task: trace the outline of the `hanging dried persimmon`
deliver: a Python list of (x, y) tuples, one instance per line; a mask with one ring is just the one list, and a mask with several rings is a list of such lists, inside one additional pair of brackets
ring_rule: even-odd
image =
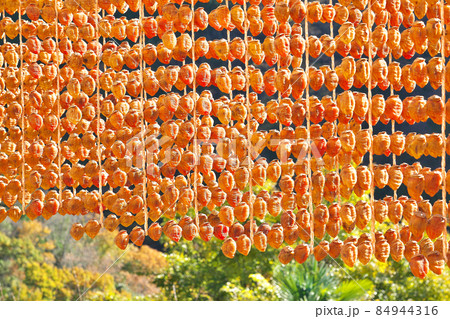
[[(314, 2), (264, 0), (252, 0), (246, 9), (241, 0), (230, 6), (221, 4), (212, 9), (176, 2), (143, 1), (146, 11), (152, 15), (158, 10), (159, 17), (126, 18), (125, 11), (139, 11), (138, 1), (98, 4), (108, 15), (96, 17), (95, 3), (68, 3), (62, 8), (31, 3), (23, 7), (22, 25), (8, 16), (19, 10), (16, 3), (7, 4), (0, 30), (7, 38), (0, 51), (0, 64), (5, 64), (0, 85), (3, 90), (0, 137), (0, 197), (8, 208), (0, 211), (0, 221), (8, 217), (17, 222), (24, 213), (32, 220), (40, 216), (102, 214), (83, 225), (74, 223), (70, 233), (78, 241), (85, 233), (94, 239), (103, 225), (109, 232), (138, 223), (129, 234), (122, 229), (114, 241), (123, 250), (130, 241), (139, 247), (147, 235), (157, 242), (163, 233), (175, 242), (181, 239), (210, 241), (213, 236), (224, 241), (222, 249), (230, 259), (237, 252), (248, 256), (252, 244), (260, 251), (267, 251), (267, 245), (280, 250), (279, 261), (287, 265), (293, 259), (302, 264), (312, 252), (318, 261), (329, 255), (353, 267), (358, 260), (366, 266), (373, 256), (384, 263), (390, 255), (396, 261), (407, 258), (415, 276), (424, 277), (429, 269), (439, 275), (445, 266), (444, 234), (448, 207), (444, 199), (436, 198), (450, 177), (444, 170), (409, 163), (407, 157), (441, 159), (449, 138), (444, 136), (450, 103), (432, 93), (415, 94), (416, 87), (425, 88), (428, 83), (435, 90), (447, 83), (444, 55), (448, 55), (444, 31), (448, 21), (446, 5), (442, 18), (439, 4), (425, 1), (393, 1), (371, 3), (371, 10), (366, 10), (367, 1), (341, 1), (335, 5)], [(365, 232), (373, 218), (375, 222), (399, 224), (400, 231), (376, 232), (379, 225), (357, 238), (350, 235), (343, 243), (337, 237), (342, 229), (349, 234), (357, 228)], [(292, 246), (299, 239), (323, 238), (326, 231), (335, 240), (322, 242), (312, 248), (307, 244)], [(382, 189), (389, 185), (395, 195), (377, 199), (373, 187)], [(430, 120), (441, 127), (440, 131), (429, 125), (427, 132), (413, 126)], [(334, 21), (340, 25), (336, 35), (324, 31)], [(331, 60), (318, 67), (312, 62), (323, 55)], [(86, 190), (101, 185), (112, 189), (102, 193)], [(211, 30), (227, 32), (227, 38), (213, 38)], [(304, 19), (308, 24), (323, 23), (325, 29), (302, 25)], [(352, 196), (360, 197), (369, 192), (370, 200), (351, 200)], [(404, 66), (397, 61), (402, 57), (415, 60)], [(406, 122), (410, 124), (399, 132), (394, 125)], [(274, 225), (264, 222), (268, 212), (274, 219)], [(22, 46), (8, 41), (23, 36)], [(63, 190), (59, 199), (57, 189), (64, 186), (75, 190)], [(198, 213), (200, 209), (210, 210), (208, 216)], [(405, 163), (399, 163), (397, 156), (406, 156)], [(62, 28), (55, 30), (56, 15)], [(165, 66), (152, 69), (157, 60)], [(392, 165), (381, 159), (392, 156)], [(113, 38), (123, 43), (107, 42), (106, 38)], [(379, 125), (393, 125), (385, 131)]]

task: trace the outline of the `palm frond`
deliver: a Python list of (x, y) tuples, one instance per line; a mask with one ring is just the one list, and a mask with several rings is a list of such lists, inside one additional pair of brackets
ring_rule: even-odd
[(373, 283), (367, 279), (362, 279), (364, 280), (354, 281), (355, 280), (342, 282), (335, 290), (333, 294), (335, 296), (335, 300), (342, 301), (351, 301), (360, 299), (373, 288)]
[(273, 278), (279, 289), (279, 296), (282, 300), (297, 301), (302, 300), (315, 301), (319, 301), (332, 299), (337, 300), (356, 300), (362, 298), (368, 290), (372, 289), (373, 285), (368, 279), (357, 282), (353, 281), (346, 281), (342, 282), (332, 273), (332, 266), (323, 263), (319, 263), (312, 258), (307, 260), (304, 264), (290, 264), (285, 266), (281, 265), (275, 268)]

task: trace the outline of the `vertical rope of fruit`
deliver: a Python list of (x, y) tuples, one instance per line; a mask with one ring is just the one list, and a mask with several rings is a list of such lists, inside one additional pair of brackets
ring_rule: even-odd
[[(190, 190), (193, 185), (191, 185), (191, 179), (189, 178), (187, 178), (187, 189), (189, 189)], [(187, 94), (187, 85), (185, 85), (183, 89), (183, 96), (186, 96)], [(195, 51), (195, 46), (194, 39), (192, 39), (192, 47)], [(187, 60), (183, 59), (182, 63), (182, 67), (186, 65), (186, 61)], [(183, 6), (184, 2), (184, 0), (182, 0), (179, 7), (180, 8)], [(194, 12), (192, 12), (192, 19), (194, 19)], [(147, 101), (147, 94), (145, 91), (145, 98)], [(198, 229), (198, 233), (199, 231), (199, 225), (197, 225)], [(189, 113), (186, 117), (187, 118), (189, 117)], [(194, 72), (194, 76), (195, 78), (195, 74)], [(145, 64), (145, 61), (144, 62)]]
[(441, 131), (444, 144), (442, 150), (442, 155), (441, 164), (443, 177), (442, 190), (442, 199), (443, 203), (442, 208), (443, 211), (442, 214), (445, 220), (444, 237), (443, 253), (443, 257), (448, 266), (447, 253), (448, 248), (447, 243), (447, 224), (448, 226), (447, 218), (448, 218), (447, 214), (448, 212), (446, 208), (446, 180), (445, 176), (446, 172), (446, 141), (447, 143), (446, 134), (446, 125), (447, 111), (445, 106), (446, 102), (446, 88), (445, 47), (446, 26), (445, 22), (444, 13), (445, 1), (443, 0), (441, 3), (440, 7), (441, 23), (442, 21), (443, 31), (441, 37), (441, 57), (443, 61), (442, 82), (441, 87), (442, 101), (444, 105), (443, 112), (442, 122), (441, 127)]
[(146, 128), (146, 124), (144, 116), (144, 101), (145, 103), (144, 94), (144, 70), (143, 49), (145, 42), (145, 36), (143, 30), (143, 26), (144, 6), (142, 0), (140, 0), (139, 13), (139, 26), (140, 24), (139, 33), (140, 61), (139, 66), (140, 70), (141, 92), (140, 93), (142, 117), (141, 128), (141, 136), (143, 163), (142, 161), (143, 179), (143, 187), (142, 191), (143, 201), (144, 217), (145, 215), (144, 226), (145, 234), (147, 234), (148, 228), (148, 219), (147, 196), (147, 155), (145, 142)]
[[(391, 122), (391, 137), (395, 132), (395, 120), (390, 118)], [(395, 166), (397, 162), (396, 155), (393, 151), (392, 153), (392, 165)], [(395, 229), (398, 235), (399, 235), (400, 229), (400, 222), (395, 224)], [(392, 83), (390, 83), (390, 96), (394, 96), (394, 88)], [(389, 48), (389, 66), (392, 62), (392, 49)], [(397, 201), (398, 196), (397, 193), (397, 189), (394, 189), (393, 194), (393, 199)], [(388, 31), (390, 28), (390, 20), (388, 20)], [(372, 174), (372, 178), (373, 180), (373, 176)]]
[[(77, 187), (79, 187), (80, 186), (79, 181), (78, 183), (74, 183), (74, 184), (72, 187), (73, 197), (77, 197)], [(81, 224), (85, 224), (84, 225), (86, 229), (86, 215), (79, 215), (79, 219)], [(99, 187), (100, 189), (101, 181), (99, 178)], [(86, 11), (82, 9), (82, 12), (85, 13), (86, 13)], [(82, 134), (80, 134), (77, 133), (78, 137)], [(77, 106), (75, 107), (78, 107), (81, 111), (81, 108)], [(100, 176), (98, 177), (100, 178)], [(67, 115), (67, 112), (66, 113)]]
[[(395, 120), (391, 119), (391, 126), (392, 130), (391, 131), (393, 135), (395, 132)], [(394, 84), (390, 83), (390, 96), (394, 95), (394, 90), (393, 85)], [(393, 63), (392, 62), (392, 51), (390, 48), (389, 53), (389, 64)], [(392, 161), (394, 167), (396, 164), (396, 154), (392, 153), (393, 158)], [(397, 190), (394, 190), (394, 200), (398, 199), (397, 198)], [(390, 22), (388, 22), (388, 30), (390, 27)]]
[(372, 211), (371, 222), (371, 237), (373, 248), (375, 250), (375, 226), (374, 203), (374, 184), (373, 178), (374, 174), (373, 165), (373, 136), (372, 113), (372, 66), (373, 62), (372, 57), (372, 18), (371, 7), (369, 4), (368, 11), (368, 27), (369, 31), (368, 44), (368, 48), (367, 50), (369, 62), (369, 69), (368, 90), (368, 99), (369, 103), (368, 118), (368, 122), (369, 130), (372, 141), (370, 148), (369, 155), (369, 168), (372, 178), (372, 184), (370, 188), (370, 193), (369, 198), (370, 206)]
[[(339, 184), (337, 188), (337, 201), (340, 207), (341, 203), (340, 184), (340, 176), (339, 178)], [(335, 51), (331, 56), (331, 70), (335, 72), (335, 55), (334, 57)], [(333, 21), (331, 21), (330, 24), (330, 38), (334, 40), (334, 28)], [(338, 125), (338, 120), (337, 118), (334, 122), (335, 126), (335, 137), (338, 138), (338, 129), (337, 131)], [(336, 160), (335, 168), (337, 173), (338, 175), (340, 171), (340, 167), (339, 160)], [(334, 104), (336, 101), (336, 90), (334, 87), (332, 93), (332, 98)], [(329, 4), (333, 6), (333, 0), (330, 0)]]
[[(228, 24), (227, 29), (227, 36), (228, 46), (230, 46), (231, 36), (229, 28), (230, 28)], [(228, 76), (231, 76), (232, 68), (232, 63), (230, 59), (228, 59), (228, 72), (229, 72)], [(229, 97), (230, 95), (230, 103), (233, 98), (233, 91), (231, 88), (230, 92)], [(233, 126), (234, 122), (232, 119), (229, 122), (229, 127)], [(229, 11), (229, 0), (226, 0), (226, 5)]]
[(198, 196), (197, 187), (197, 179), (199, 159), (197, 141), (197, 112), (196, 105), (197, 101), (196, 84), (197, 86), (196, 79), (196, 67), (195, 60), (196, 62), (195, 51), (195, 30), (194, 32), (195, 26), (194, 20), (195, 8), (195, 0), (191, 0), (192, 15), (191, 26), (191, 36), (193, 45), (192, 46), (192, 65), (194, 74), (192, 86), (192, 92), (194, 103), (193, 115), (194, 127), (194, 135), (193, 145), (195, 158), (194, 171), (194, 178), (193, 182), (194, 192), (194, 202), (195, 224), (199, 230), (199, 223), (197, 201)]
[(25, 111), (24, 102), (23, 83), (24, 85), (23, 78), (23, 52), (22, 29), (22, 3), (23, 2), (19, 1), (18, 15), (19, 27), (19, 49), (20, 59), (19, 61), (20, 65), (19, 69), (20, 79), (20, 100), (22, 110), (21, 113), (21, 127), (22, 131), (21, 146), (22, 155), (23, 159), (21, 165), (21, 176), (22, 190), (21, 194), (22, 208), (22, 213), (25, 213), (25, 209), (26, 205), (25, 200), (25, 143)]
[[(228, 45), (230, 45), (231, 39), (229, 27), (227, 25), (227, 39)], [(227, 75), (230, 75), (232, 70), (232, 64), (230, 59), (228, 59), (228, 70), (229, 74)], [(233, 90), (230, 90), (230, 101), (233, 97)], [(229, 10), (229, 2), (230, 1), (226, 0), (226, 6)]]
[[(334, 39), (334, 24), (333, 26), (334, 21), (331, 21), (330, 24), (330, 38), (333, 39)], [(335, 68), (335, 60), (334, 51), (331, 57), (331, 68), (334, 72)], [(336, 89), (333, 89), (332, 94), (333, 101), (337, 100), (336, 99)], [(333, 5), (333, 0), (330, 0), (328, 4)], [(335, 122), (337, 126), (337, 119)], [(337, 133), (336, 134), (337, 136)]]
[[(391, 119), (391, 131), (393, 135), (395, 132), (395, 120), (393, 119)], [(393, 155), (392, 161), (392, 165), (395, 166), (397, 161), (396, 158), (396, 154), (392, 152), (392, 157)], [(390, 95), (391, 97), (394, 93), (394, 90), (393, 85), (394, 84), (390, 83)], [(389, 64), (391, 64), (392, 60), (392, 51), (390, 48), (389, 55)], [(393, 195), (394, 200), (397, 200), (397, 190), (395, 189), (394, 188)], [(398, 234), (399, 232), (399, 223), (395, 224), (395, 228), (397, 232)], [(388, 21), (388, 31), (390, 27), (390, 21)]]
[[(103, 176), (99, 174), (99, 187), (100, 205), (99, 212), (102, 218), (103, 218), (103, 186), (102, 182)], [(99, 167), (99, 171), (102, 172), (102, 149), (100, 141), (100, 135), (101, 134), (97, 133), (98, 137), (98, 145)], [(101, 118), (101, 107), (99, 107), (97, 115), (98, 117), (98, 121), (99, 121), (98, 125), (100, 128)], [(102, 45), (105, 45), (105, 37), (104, 37), (99, 34), (98, 33), (99, 41), (100, 44), (100, 38), (102, 38)], [(105, 16), (105, 9), (102, 8), (100, 11), (102, 20)], [(101, 55), (99, 55), (98, 60), (99, 74), (100, 72), (100, 65)], [(103, 93), (100, 92), (100, 86), (98, 89), (103, 99)], [(105, 65), (103, 61), (103, 69), (105, 69)], [(100, 28), (100, 23), (98, 26), (99, 30)], [(102, 49), (103, 51), (103, 46)]]
[[(105, 18), (105, 11), (102, 7), (101, 11), (101, 15), (102, 19)], [(102, 43), (104, 46), (105, 42), (105, 37), (101, 36), (102, 40)]]
[[(98, 55), (97, 60), (96, 84), (97, 90), (96, 88), (97, 102), (97, 117), (98, 121), (97, 126), (97, 136), (98, 140), (97, 151), (99, 166), (99, 174), (98, 179), (99, 187), (98, 185), (99, 199), (99, 206), (100, 224), (103, 228), (103, 202), (102, 198), (103, 196), (102, 187), (103, 183), (102, 182), (103, 178), (102, 169), (102, 159), (100, 137), (100, 123), (101, 119), (100, 104), (100, 84), (99, 80), (100, 72), (100, 54), (101, 53), (97, 52)], [(99, 41), (100, 36), (99, 27), (99, 13), (98, 0), (96, 0), (95, 5), (96, 32), (96, 37)]]
[[(312, 145), (311, 140), (310, 125), (311, 127), (310, 118), (309, 91), (309, 84), (310, 80), (309, 75), (307, 83), (305, 93), (307, 113), (307, 123), (308, 145), (309, 145), (307, 157), (307, 166), (309, 186), (308, 187), (308, 205), (309, 211), (311, 218), (311, 227), (310, 248), (312, 253), (314, 246), (314, 219), (312, 197), (312, 187), (311, 164), (311, 149)], [(305, 21), (305, 37), (306, 41), (305, 54), (305, 71), (307, 75), (308, 75), (309, 65), (309, 45), (308, 36), (309, 32), (308, 23), (308, 10), (306, 10)], [(308, 0), (305, 0), (305, 7), (308, 8)]]
[[(60, 100), (58, 97), (56, 100), (58, 121), (57, 132), (58, 161), (58, 188), (59, 198), (60, 204), (62, 201), (62, 188), (63, 190), (62, 181), (62, 177), (61, 168), (62, 164), (61, 151), (61, 109)], [(57, 6), (57, 0), (54, 3), (55, 15), (56, 13), (55, 20), (56, 25), (55, 32), (55, 38), (56, 48), (59, 48), (58, 16), (59, 14)], [(60, 68), (59, 59), (58, 57), (57, 68), (57, 79), (56, 84), (57, 94), (59, 95), (61, 90), (60, 87)], [(99, 89), (98, 76), (97, 77), (97, 90)], [(55, 52), (59, 53), (59, 49)], [(98, 107), (99, 110), (99, 103), (97, 103)], [(98, 102), (100, 100), (97, 98)], [(100, 200), (101, 202), (101, 195)], [(101, 222), (102, 224), (102, 219)]]
[[(280, 59), (281, 57), (279, 53), (278, 55), (276, 68), (277, 74), (278, 74), (280, 70)], [(281, 93), (278, 89), (278, 95), (277, 99), (278, 103), (278, 106), (280, 106), (281, 100)], [(279, 128), (280, 134), (283, 128), (281, 122), (279, 122)], [(278, 34), (278, 28), (277, 30), (277, 36)], [(277, 22), (278, 24), (278, 21)], [(279, 29), (279, 26), (278, 27)]]
[[(187, 184), (187, 188), (190, 190), (193, 185), (191, 185), (191, 180), (190, 178), (186, 178)], [(186, 96), (187, 94), (187, 85), (185, 85), (183, 89), (183, 96)], [(192, 39), (192, 48), (195, 49), (195, 46), (194, 39)], [(182, 61), (182, 66), (184, 66), (186, 65), (186, 61), (184, 58)], [(180, 8), (183, 6), (184, 2), (184, 0), (182, 0), (179, 7)], [(145, 100), (147, 100), (147, 94), (145, 91)], [(192, 12), (192, 19), (194, 19), (194, 12)], [(199, 231), (199, 225), (197, 225), (198, 229), (198, 233)], [(185, 117), (188, 118), (189, 118), (189, 114)], [(160, 217), (161, 217), (163, 213), (162, 212)], [(194, 72), (194, 76), (195, 78), (195, 74)], [(145, 64), (145, 61), (144, 62)]]
[(253, 202), (253, 193), (252, 182), (253, 184), (252, 175), (252, 163), (251, 150), (252, 146), (251, 141), (251, 112), (249, 102), (249, 85), (248, 62), (248, 26), (249, 28), (247, 17), (247, 0), (244, 0), (243, 9), (245, 13), (246, 20), (244, 23), (244, 32), (245, 54), (245, 67), (246, 91), (245, 100), (247, 112), (247, 139), (248, 155), (249, 185), (249, 191), (250, 195), (249, 197), (250, 219), (250, 239), (253, 244), (253, 225), (254, 221)]
[[(186, 95), (187, 93), (187, 88), (186, 90), (187, 85), (185, 85), (183, 89), (183, 95)], [(184, 0), (182, 0), (179, 7), (180, 9), (183, 6)], [(186, 62), (184, 58), (182, 61), (182, 66), (185, 66)], [(147, 99), (147, 94), (148, 93), (144, 92), (145, 98), (146, 101)], [(192, 43), (192, 46), (195, 47), (195, 43)], [(144, 46), (145, 44), (145, 35), (144, 37)], [(194, 14), (195, 13), (192, 13), (192, 19)], [(146, 67), (146, 64), (144, 60), (144, 64)], [(189, 180), (188, 182), (188, 186), (190, 186), (189, 184)], [(145, 12), (144, 13), (145, 15)]]

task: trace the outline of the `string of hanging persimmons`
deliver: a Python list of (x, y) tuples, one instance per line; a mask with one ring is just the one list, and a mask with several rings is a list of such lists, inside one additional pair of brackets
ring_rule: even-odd
[(234, 0), (224, 3), (220, 0), (66, 0), (21, 0), (0, 2), (0, 122), (0, 223), (8, 217), (15, 222), (25, 215), (30, 219), (48, 219), (57, 214), (75, 216), (70, 233), (76, 241), (85, 234), (93, 239), (103, 228), (110, 232), (119, 230), (114, 243), (123, 250), (130, 244), (142, 245), (145, 239), (157, 241), (163, 234), (176, 242), (183, 240), (221, 241), (224, 256), (248, 255), (251, 250), (279, 249), (280, 263), (340, 257), (347, 266), (406, 258), (414, 275), (423, 279), (430, 270), (439, 275), (450, 265), (447, 239), (448, 209), (446, 194), (450, 189), (450, 174), (446, 172), (446, 154), (450, 149), (445, 124), (450, 122), (450, 103), (446, 101), (446, 91), (450, 91), (450, 70), (445, 60), (450, 54), (450, 39), (445, 33), (450, 20), (450, 5), (443, 0), (345, 0), (324, 2), (292, 0)]

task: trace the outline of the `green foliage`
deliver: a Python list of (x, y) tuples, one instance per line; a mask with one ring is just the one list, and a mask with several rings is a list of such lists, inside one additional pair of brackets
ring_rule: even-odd
[[(24, 272), (25, 277), (22, 284), (21, 291), (18, 291), (21, 300), (35, 300), (36, 297), (39, 296), (38, 300), (76, 300), (89, 288), (84, 297), (79, 299), (90, 299), (89, 297), (97, 291), (101, 291), (104, 295), (109, 295), (113, 294), (119, 296), (123, 294), (115, 290), (114, 279), (109, 273), (102, 276), (98, 273), (90, 272), (77, 267), (70, 269), (65, 268), (59, 269), (52, 265), (44, 263), (41, 264), (34, 262), (26, 265)], [(130, 298), (126, 293), (124, 298)]]
[[(94, 241), (86, 236), (77, 242), (67, 236), (68, 230), (61, 227), (61, 220), (47, 222), (44, 227), (38, 220), (32, 221), (24, 219), (16, 224), (5, 221), (0, 226), (0, 300), (147, 300), (158, 291), (151, 281), (153, 274), (165, 266), (165, 260), (161, 253), (148, 247), (139, 248), (135, 247), (130, 247), (125, 254), (112, 244), (115, 233), (102, 231)], [(101, 275), (108, 268), (108, 272)]]
[(264, 277), (260, 274), (250, 274), (248, 280), (249, 278), (249, 285), (244, 288), (236, 278), (226, 284), (221, 288), (219, 292), (220, 296), (220, 300), (228, 300), (251, 301), (272, 301), (278, 299), (277, 292), (277, 287), (272, 284)]
[(309, 258), (303, 265), (296, 264), (280, 265), (275, 268), (274, 275), (274, 280), (279, 288), (279, 297), (283, 300), (295, 301), (304, 300), (312, 301), (335, 300), (343, 301), (350, 300), (360, 300), (373, 285), (369, 280), (361, 280), (357, 283), (352, 281), (342, 280), (334, 274), (333, 267), (323, 262), (319, 264), (314, 258)]
[[(442, 301), (450, 299), (450, 272), (447, 267), (443, 275), (438, 276), (430, 272), (424, 280), (414, 277), (411, 272), (407, 261), (396, 262), (391, 259), (386, 263), (381, 263), (377, 261), (371, 261), (367, 266), (359, 265), (352, 269), (348, 269), (348, 274), (358, 282), (362, 280), (371, 280), (373, 283), (373, 287), (370, 291), (369, 299), (386, 301), (403, 300), (407, 300), (424, 301), (429, 300)], [(347, 276), (346, 274), (340, 273), (341, 276)]]
[(121, 295), (115, 290), (114, 279), (111, 275), (105, 274), (101, 278), (99, 273), (91, 272), (78, 267), (70, 268), (58, 268), (48, 263), (45, 259), (54, 260), (48, 257), (50, 248), (54, 247), (51, 242), (44, 239), (50, 233), (49, 229), (38, 222), (29, 222), (25, 221), (16, 230), (17, 237), (11, 238), (0, 231), (0, 267), (1, 299), (6, 300), (75, 300), (84, 290), (92, 285), (91, 291), (99, 290), (103, 292)]
[(231, 297), (221, 291), (222, 287), (226, 286), (229, 282), (233, 285), (245, 289), (253, 285), (255, 280), (250, 277), (254, 274), (260, 274), (265, 277), (270, 277), (276, 261), (276, 251), (269, 249), (264, 254), (253, 248), (248, 256), (242, 256), (237, 253), (234, 259), (229, 259), (224, 256), (221, 251), (222, 242), (214, 238), (210, 242), (206, 243), (198, 241), (190, 242), (185, 241), (175, 245), (167, 243), (168, 248), (170, 252), (167, 256), (168, 267), (157, 276), (155, 280), (156, 285), (162, 290), (161, 299), (168, 300), (174, 300), (176, 294), (176, 299), (181, 300), (227, 300)]
[[(234, 259), (228, 259), (221, 252), (222, 241), (214, 238), (208, 243), (197, 240), (190, 242), (184, 240), (176, 244), (163, 237), (166, 255), (146, 246), (139, 248), (132, 246), (124, 253), (112, 244), (115, 234), (103, 230), (94, 241), (86, 236), (77, 242), (67, 237), (67, 224), (55, 217), (56, 222), (50, 221), (44, 225), (38, 221), (22, 220), (16, 224), (6, 221), (0, 224), (0, 300), (75, 300), (79, 298), (85, 300), (298, 300), (450, 300), (450, 280), (448, 267), (442, 276), (436, 276), (430, 272), (424, 281), (413, 276), (406, 261), (397, 263), (389, 259), (387, 263), (380, 263), (374, 260), (365, 266), (358, 264), (353, 268), (346, 267), (340, 259), (333, 261), (330, 257), (319, 263), (311, 257), (302, 266), (293, 262), (283, 267), (277, 259), (278, 251), (270, 248), (264, 254), (253, 248), (248, 256), (236, 255)], [(107, 268), (108, 272), (100, 276)]]

